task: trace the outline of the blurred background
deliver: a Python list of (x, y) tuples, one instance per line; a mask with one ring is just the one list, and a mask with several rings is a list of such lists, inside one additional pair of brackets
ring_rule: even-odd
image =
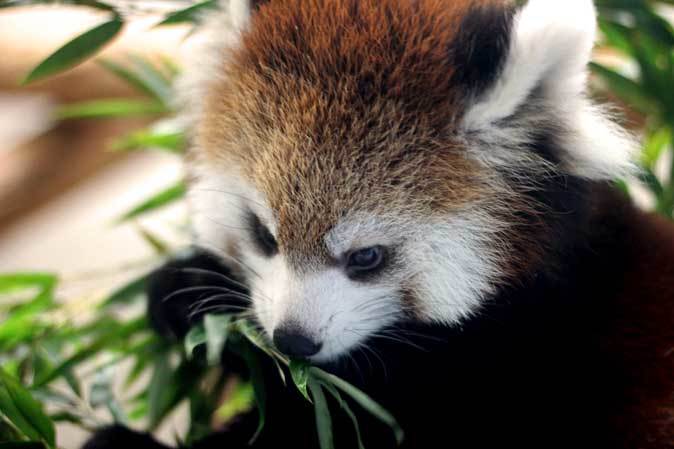
[[(93, 118), (58, 119), (64, 105), (83, 105), (96, 100), (139, 100), (148, 95), (104, 66), (102, 60), (135, 67), (167, 61), (178, 65), (184, 51), (190, 51), (185, 42), (190, 26), (155, 27), (163, 12), (177, 8), (176, 2), (134, 2), (124, 29), (93, 59), (61, 74), (24, 86), (19, 84), (37, 64), (64, 43), (107, 19), (106, 11), (67, 5), (41, 5), (0, 9), (0, 114), (0, 271), (41, 270), (72, 273), (102, 269), (149, 255), (153, 249), (146, 246), (133, 224), (115, 224), (117, 218), (149, 196), (177, 182), (182, 176), (179, 156), (165, 151), (134, 152), (114, 150), (115, 144), (134, 131), (142, 129), (166, 114), (131, 110), (134, 104), (120, 104), (117, 111), (104, 111), (104, 104), (90, 114)], [(170, 233), (171, 217), (179, 217), (175, 210), (158, 220), (150, 218), (142, 224), (159, 233)], [(165, 73), (167, 82), (173, 74)]]
[[(73, 368), (88, 390), (73, 387), (74, 401), (88, 401), (85, 408), (103, 419), (145, 422), (139, 427), (155, 429), (186, 399), (193, 406), (194, 398), (186, 393), (158, 405), (153, 403), (150, 385), (156, 378), (156, 367), (121, 342), (120, 329), (139, 313), (129, 299), (141, 294), (143, 276), (174, 248), (182, 247), (188, 241), (181, 156), (185, 144), (179, 122), (174, 119), (172, 82), (198, 37), (199, 16), (217, 3), (213, 1), (42, 1), (0, 0), (0, 273), (7, 274), (0, 281), (0, 360), (5, 371), (19, 379), (40, 401), (51, 404), (46, 391), (52, 380), (63, 383), (62, 372), (41, 375), (34, 355), (47, 347), (49, 366)], [(591, 94), (614, 106), (624, 125), (640, 137), (643, 149), (638, 159), (643, 170), (636, 179), (615, 181), (644, 208), (671, 218), (674, 213), (674, 163), (672, 155), (674, 116), (674, 0), (598, 0), (601, 34), (591, 66)], [(78, 362), (94, 365), (110, 353), (124, 355), (127, 370), (144, 372), (146, 379), (129, 405), (92, 400), (91, 380), (85, 380)], [(115, 309), (117, 340), (91, 348), (97, 337), (82, 331), (81, 340), (51, 344), (64, 328), (76, 330), (114, 313), (108, 310), (83, 313), (90, 303), (122, 302), (125, 306)], [(58, 423), (56, 446), (74, 449), (85, 437), (85, 418), (53, 414), (49, 417)], [(164, 440), (173, 441), (173, 433), (190, 434), (182, 423), (189, 412), (194, 425), (193, 407), (163, 427)], [(28, 286), (38, 291), (16, 301), (13, 295)], [(27, 329), (20, 338), (8, 338), (12, 325)], [(44, 311), (58, 317), (58, 324), (44, 322)], [(48, 297), (44, 306), (20, 309)], [(6, 423), (6, 435), (18, 433)], [(91, 350), (78, 359), (83, 347)], [(43, 434), (46, 447), (53, 445)]]

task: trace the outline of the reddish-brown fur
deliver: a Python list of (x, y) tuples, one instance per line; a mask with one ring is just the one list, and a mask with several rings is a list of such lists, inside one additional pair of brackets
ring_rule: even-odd
[[(289, 0), (262, 5), (239, 45), (223, 57), (223, 78), (211, 87), (203, 120), (198, 127), (197, 144), (214, 163), (232, 164), (267, 198), (278, 219), (278, 241), (281, 249), (300, 265), (312, 258), (327, 258), (321, 238), (349, 211), (402, 212), (412, 207), (419, 214), (444, 214), (478, 199), (504, 195), (483, 180), (486, 170), (467, 158), (454, 130), (464, 111), (466, 96), (454, 76), (454, 67), (446, 51), (456, 38), (458, 19), (472, 6), (502, 5), (502, 1), (470, 1), (420, 0), (412, 3), (395, 0)], [(634, 241), (627, 254), (619, 254), (626, 265), (622, 292), (606, 311), (610, 328), (601, 330), (607, 354), (615, 354), (616, 376), (624, 376), (625, 396), (616, 400), (615, 429), (626, 429), (628, 436), (616, 430), (616, 445), (627, 448), (662, 448), (674, 446), (674, 403), (674, 232), (670, 223), (625, 209), (628, 220), (624, 237)], [(550, 229), (535, 217), (548, 212), (521, 201), (526, 198), (514, 196), (509, 200), (513, 210), (528, 212), (535, 219), (522, 223), (502, 211), (506, 220), (514, 224), (502, 243), (511, 247), (510, 267), (503, 267), (511, 280), (538, 267), (549, 250), (544, 237)]]
[(348, 211), (401, 211), (411, 206), (426, 214), (450, 211), (491, 192), (480, 180), (480, 168), (466, 157), (454, 134), (457, 119), (463, 114), (466, 91), (458, 87), (448, 53), (458, 29), (457, 21), (469, 7), (501, 3), (496, 1), (455, 1), (426, 0), (415, 2), (392, 0), (291, 0), (263, 5), (223, 67), (224, 80), (212, 88), (204, 120), (199, 129), (199, 143), (214, 159), (225, 158), (236, 162), (252, 183), (267, 196), (273, 210), (278, 214), (280, 247), (306, 258), (320, 252), (322, 236)]
[(674, 448), (674, 227), (672, 223), (658, 216), (637, 212), (629, 213), (625, 233), (620, 235), (629, 240), (627, 253), (618, 255), (624, 267), (625, 279), (614, 279), (619, 287), (618, 300), (606, 310), (609, 329), (603, 329), (605, 354), (613, 354), (613, 360), (619, 368), (614, 374), (625, 387), (625, 397), (617, 400), (615, 427), (618, 441), (624, 448)]

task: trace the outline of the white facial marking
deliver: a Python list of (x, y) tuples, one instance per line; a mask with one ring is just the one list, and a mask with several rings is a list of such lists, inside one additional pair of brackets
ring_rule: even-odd
[[(256, 298), (253, 290), (254, 301), (262, 301), (266, 305), (256, 308), (266, 332), (271, 335), (275, 329), (288, 323), (298, 326), (302, 334), (323, 345), (320, 352), (311, 357), (312, 361), (321, 362), (330, 361), (356, 348), (366, 339), (394, 322), (400, 312), (399, 300), (395, 286), (384, 283), (363, 284), (350, 280), (340, 268), (324, 268), (312, 273), (299, 274), (288, 271), (286, 262), (274, 262), (267, 264), (274, 273), (263, 271), (262, 278), (269, 277), (260, 283), (260, 297)], [(283, 260), (282, 255), (276, 259)]]
[[(274, 215), (269, 209), (263, 196), (249, 185), (235, 170), (213, 172), (213, 167), (202, 166), (191, 189), (194, 225), (198, 242), (222, 256), (224, 261), (245, 274), (252, 298), (252, 307), (260, 323), (270, 338), (276, 328), (287, 322), (297, 326), (304, 335), (322, 344), (321, 351), (310, 359), (316, 362), (329, 361), (356, 349), (370, 337), (382, 332), (413, 308), (416, 315), (430, 322), (453, 324), (478, 311), (483, 299), (493, 291), (494, 282), (499, 276), (499, 247), (495, 245), (499, 222), (489, 215), (486, 207), (478, 207), (433, 219), (417, 214), (378, 215), (358, 212), (336, 225), (325, 237), (325, 243), (335, 258), (339, 259), (347, 251), (380, 244), (392, 251), (395, 259), (379, 274), (365, 281), (350, 280), (342, 266), (306, 266), (298, 274), (281, 253), (268, 258), (259, 251), (252, 240), (246, 219), (247, 210), (252, 210), (275, 232)], [(410, 304), (402, 300), (403, 288), (408, 290)], [(238, 254), (226, 253), (235, 245)]]
[(414, 307), (414, 312), (431, 321), (448, 324), (455, 323), (477, 311), (483, 298), (493, 291), (495, 281), (499, 280), (498, 258), (499, 250), (495, 236), (500, 231), (499, 221), (488, 214), (488, 208), (475, 208), (432, 219), (421, 214), (378, 216), (356, 215), (356, 219), (352, 218), (339, 223), (326, 238), (326, 243), (334, 255), (347, 250), (374, 245), (391, 245), (395, 253), (396, 265), (388, 275), (394, 279), (398, 286), (410, 288), (414, 304), (405, 305), (395, 302), (398, 307)]

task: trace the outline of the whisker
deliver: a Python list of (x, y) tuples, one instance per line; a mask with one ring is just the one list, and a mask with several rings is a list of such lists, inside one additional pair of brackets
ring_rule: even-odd
[(226, 253), (226, 252), (214, 245), (203, 243), (199, 243), (195, 246), (204, 248), (209, 249), (221, 257), (225, 258), (232, 261), (242, 267), (249, 271), (260, 279), (263, 279), (258, 273), (242, 261), (231, 255)]
[[(230, 311), (230, 307), (228, 305), (220, 304), (221, 305), (216, 305), (205, 307), (203, 307), (193, 311), (188, 315), (189, 319), (193, 318), (197, 315), (201, 313), (205, 314), (209, 312), (216, 311), (222, 313)], [(235, 314), (240, 317), (244, 314), (240, 313)]]
[(195, 308), (203, 306), (210, 303), (219, 302), (223, 304), (227, 305), (232, 308), (236, 308), (240, 310), (250, 310), (250, 307), (232, 304), (224, 300), (233, 298), (242, 299), (248, 299), (246, 298), (242, 298), (230, 295), (231, 294), (221, 294), (212, 296), (194, 303), (189, 306), (188, 310), (192, 310)]
[(223, 287), (211, 285), (204, 286), (200, 286), (188, 287), (177, 290), (169, 294), (162, 299), (162, 303), (167, 301), (171, 299), (184, 293), (196, 292), (198, 291), (213, 290), (228, 291)]
[(201, 268), (191, 267), (187, 267), (185, 268), (177, 268), (176, 271), (195, 274), (203, 274), (212, 275), (224, 280), (235, 285), (239, 286), (245, 290), (248, 290), (248, 287), (243, 283), (234, 279), (234, 278), (227, 276), (222, 273), (212, 270), (205, 269)]

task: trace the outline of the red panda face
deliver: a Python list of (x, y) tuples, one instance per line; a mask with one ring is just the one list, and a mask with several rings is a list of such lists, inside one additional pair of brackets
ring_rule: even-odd
[[(192, 160), (194, 219), (199, 242), (233, 260), (249, 280), (256, 316), (271, 338), (291, 354), (322, 362), (343, 354), (403, 317), (454, 324), (479, 310), (479, 305), (500, 285), (522, 276), (544, 256), (544, 246), (535, 240), (546, 228), (538, 216), (546, 212), (527, 193), (551, 171), (598, 179), (626, 164), (624, 155), (584, 154), (589, 126), (619, 147), (625, 146), (615, 129), (589, 106), (583, 96), (583, 68), (590, 50), (595, 22), (590, 0), (572, 0), (575, 25), (561, 23), (569, 13), (542, 0), (533, 0), (521, 11), (500, 0), (464, 1), (434, 0), (271, 0), (249, 15), (234, 2), (226, 17), (217, 20), (232, 27), (223, 44), (209, 54), (211, 70), (201, 74), (192, 98), (194, 150)], [(556, 149), (575, 144), (567, 153), (550, 155), (536, 146), (553, 135)], [(557, 104), (563, 95), (566, 106)]]

